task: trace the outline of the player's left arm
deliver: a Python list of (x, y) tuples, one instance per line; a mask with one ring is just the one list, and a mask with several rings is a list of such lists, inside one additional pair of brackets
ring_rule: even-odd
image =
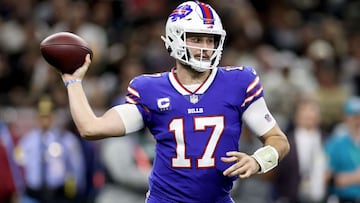
[(283, 132), (278, 125), (277, 123), (274, 127), (262, 136), (260, 138), (264, 144), (264, 146), (268, 146), (267, 145), (274, 147), (277, 151), (279, 156), (278, 159), (281, 160), (283, 159), (285, 155), (289, 152), (290, 148), (286, 135)]
[[(263, 135), (259, 137), (262, 142), (264, 143), (264, 147), (261, 148), (256, 151), (252, 156), (256, 159), (260, 166), (260, 172), (264, 173), (268, 171), (277, 166), (278, 162), (282, 160), (289, 151), (290, 150), (290, 146), (289, 144), (286, 136), (277, 124), (275, 124), (275, 126)], [(275, 155), (276, 161), (274, 161), (273, 164), (270, 156), (274, 153), (278, 155)], [(267, 162), (270, 166), (265, 166)], [(262, 151), (265, 154), (261, 154)], [(261, 162), (265, 162), (265, 163), (261, 163)]]
[(264, 146), (258, 149), (254, 154), (250, 155), (240, 152), (235, 151), (227, 152), (227, 157), (222, 157), (222, 161), (229, 163), (233, 162), (235, 163), (222, 173), (226, 176), (237, 176), (240, 178), (246, 178), (256, 173), (265, 173), (277, 166), (278, 162), (287, 154), (290, 148), (287, 138), (278, 125), (270, 113), (262, 97), (250, 105), (243, 115), (243, 120), (247, 127), (256, 135), (257, 135), (264, 144)]

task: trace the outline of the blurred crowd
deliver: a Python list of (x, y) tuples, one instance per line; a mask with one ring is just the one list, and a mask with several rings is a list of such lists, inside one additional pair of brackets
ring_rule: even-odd
[[(174, 64), (159, 36), (164, 35), (166, 18), (181, 1), (173, 0), (0, 0), (0, 121), (0, 151), (1, 171), (8, 171), (9, 177), (3, 174), (5, 182), (0, 183), (0, 202), (55, 202), (45, 198), (55, 198), (61, 202), (142, 202), (146, 191), (147, 174), (153, 158), (153, 143), (147, 131), (115, 141), (86, 141), (80, 139), (69, 115), (66, 90), (57, 72), (45, 62), (40, 53), (39, 44), (48, 35), (61, 31), (68, 31), (79, 35), (88, 42), (94, 54), (92, 63), (83, 84), (91, 106), (100, 114), (109, 107), (123, 102), (127, 86), (132, 77), (144, 73), (155, 73), (169, 70)], [(234, 200), (253, 203), (268, 202), (317, 202), (344, 201), (360, 202), (360, 120), (360, 55), (360, 2), (355, 0), (207, 0), (221, 16), (227, 36), (220, 66), (252, 66), (260, 76), (269, 108), (283, 129), (287, 132), (293, 150), (278, 169), (266, 175), (238, 182), (234, 190)], [(259, 144), (245, 133), (240, 150), (252, 152)], [(342, 151), (345, 158), (349, 147), (353, 158), (333, 160), (337, 151)], [(44, 178), (44, 170), (54, 172), (57, 177)], [(54, 161), (48, 169), (41, 168), (43, 163)], [(50, 98), (51, 107), (39, 105)], [(350, 136), (353, 144), (338, 139)], [(35, 140), (39, 140), (38, 147), (34, 146)], [(40, 151), (45, 147), (46, 156)], [(44, 126), (43, 122), (48, 122), (48, 126)]]

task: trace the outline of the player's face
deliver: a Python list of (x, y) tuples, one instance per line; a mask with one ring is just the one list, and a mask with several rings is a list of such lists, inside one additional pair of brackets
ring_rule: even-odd
[(215, 39), (214, 35), (205, 34), (193, 33), (187, 33), (186, 44), (187, 45), (190, 52), (191, 52), (195, 59), (205, 61), (209, 61), (211, 56), (214, 52), (213, 50), (215, 47)]

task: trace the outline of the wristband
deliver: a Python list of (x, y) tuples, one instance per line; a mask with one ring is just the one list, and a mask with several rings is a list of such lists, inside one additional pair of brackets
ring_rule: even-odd
[(64, 83), (66, 87), (71, 84), (77, 82), (82, 82), (82, 80), (78, 78), (76, 79), (72, 79), (68, 80), (65, 82)]
[(278, 164), (279, 155), (277, 151), (274, 147), (267, 145), (255, 151), (255, 152), (252, 156), (258, 163), (260, 166), (259, 174), (268, 172), (269, 171), (277, 166)]

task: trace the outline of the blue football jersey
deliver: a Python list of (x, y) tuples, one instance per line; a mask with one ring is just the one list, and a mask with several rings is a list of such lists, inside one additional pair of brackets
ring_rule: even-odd
[(223, 176), (223, 171), (232, 165), (221, 161), (220, 157), (225, 157), (227, 151), (238, 151), (238, 143), (240, 136), (242, 123), (241, 118), (243, 113), (251, 103), (263, 96), (263, 89), (255, 70), (249, 67), (225, 67), (213, 69), (206, 81), (196, 90), (192, 92), (182, 85), (177, 79), (174, 69), (170, 72), (150, 75), (142, 75), (135, 78), (130, 82), (126, 99), (128, 103), (136, 104), (142, 115), (145, 126), (150, 130), (156, 140), (156, 154), (152, 172), (149, 178), (150, 194), (174, 202), (225, 202), (230, 199), (230, 191), (236, 177), (231, 178)]

